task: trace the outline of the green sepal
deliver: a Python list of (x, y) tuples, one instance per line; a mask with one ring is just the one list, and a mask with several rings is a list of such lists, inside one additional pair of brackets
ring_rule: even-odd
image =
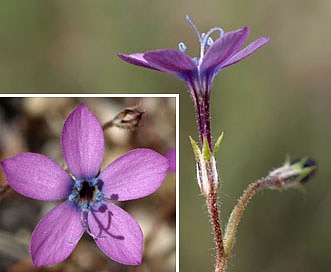
[(305, 157), (299, 160), (296, 160), (291, 162), (289, 156), (287, 156), (285, 162), (283, 166), (271, 172), (269, 175), (283, 180), (283, 184), (281, 189), (284, 189), (300, 185), (304, 183), (312, 176), (313, 176), (317, 168), (317, 166), (315, 162), (309, 159), (309, 157)]
[(301, 159), (294, 164), (293, 164), (290, 166), (294, 169), (303, 169), (305, 164), (308, 160), (309, 158), (307, 157), (305, 157)]
[(291, 162), (290, 156), (287, 154), (285, 158), (285, 161), (283, 166), (290, 166)]
[(191, 136), (189, 136), (190, 142), (195, 156), (196, 160), (200, 160), (199, 159), (201, 156), (201, 152), (197, 144)]
[(208, 142), (206, 138), (203, 138), (203, 147), (202, 151), (204, 159), (206, 162), (210, 162), (211, 160), (211, 156), (212, 156), (209, 146)]
[(299, 173), (298, 178), (300, 181), (311, 174), (315, 169), (316, 171), (317, 166), (316, 165), (307, 167), (307, 166), (305, 167), (306, 162), (310, 159), (308, 157), (304, 157), (299, 161), (291, 166), (293, 168), (291, 169), (300, 170), (300, 175)]
[(300, 173), (298, 177), (298, 178), (300, 182), (305, 178), (307, 177), (316, 170), (317, 167), (315, 166), (309, 166), (311, 167), (306, 167), (302, 168)]
[(223, 131), (220, 136), (218, 138), (214, 146), (214, 155), (215, 153), (215, 156), (218, 151), (223, 139), (224, 133)]

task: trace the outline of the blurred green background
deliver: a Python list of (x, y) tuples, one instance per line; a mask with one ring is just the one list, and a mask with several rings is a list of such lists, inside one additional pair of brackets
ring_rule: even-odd
[(116, 1), (2, 1), (0, 31), (0, 92), (41, 93), (51, 92), (88, 93), (100, 92), (109, 93), (180, 93), (180, 272), (213, 271), (213, 244), (203, 197), (199, 194), (192, 151), (188, 141), (188, 135), (197, 136), (192, 104), (183, 83), (172, 76), (131, 66), (116, 57), (117, 52), (130, 53), (165, 47), (176, 48), (179, 41), (184, 41), (189, 48), (187, 53), (194, 57), (198, 52), (197, 40), (185, 20), (187, 13), (203, 33), (213, 26), (222, 26), (226, 32), (247, 25), (251, 32), (249, 42), (261, 36), (269, 36), (273, 39), (268, 45), (244, 61), (222, 72), (215, 80), (212, 97), (212, 125), (215, 139), (222, 130), (226, 134), (217, 159), (223, 182), (221, 197), (223, 216), (225, 220), (243, 190), (248, 184), (281, 164), (288, 153), (293, 158), (309, 155), (319, 163), (319, 170), (314, 180), (306, 185), (306, 193), (296, 190), (283, 192), (267, 191), (256, 196), (247, 210), (241, 223), (229, 271), (330, 271), (331, 229), (331, 190), (330, 183), (331, 169), (329, 160), (331, 131), (330, 117), (331, 111), (331, 36), (329, 27), (331, 22), (331, 2), (326, 0), (295, 0), (291, 1), (235, 0), (130, 1), (126, 0)]

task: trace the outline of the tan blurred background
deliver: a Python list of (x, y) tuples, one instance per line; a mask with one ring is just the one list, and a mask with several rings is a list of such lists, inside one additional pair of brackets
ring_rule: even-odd
[(247, 25), (251, 32), (250, 41), (264, 35), (273, 38), (268, 45), (244, 61), (224, 71), (216, 78), (212, 98), (212, 125), (215, 139), (222, 130), (226, 133), (217, 159), (223, 180), (222, 202), (223, 218), (227, 217), (236, 200), (248, 183), (262, 176), (282, 163), (287, 153), (294, 158), (310, 155), (319, 163), (319, 170), (314, 180), (306, 185), (306, 194), (295, 190), (284, 192), (265, 192), (257, 196), (249, 207), (241, 223), (229, 271), (255, 272), (260, 271), (330, 271), (331, 219), (330, 215), (331, 203), (330, 179), (331, 97), (330, 91), (331, 83), (331, 36), (330, 32), (331, 14), (331, 2), (326, 0), (267, 1), (263, 0), (241, 1), (237, 0), (127, 1), (83, 1), (41, 1), (7, 1), (1, 4), (0, 86), (1, 92), (99, 92), (166, 93), (181, 92), (181, 119), (180, 234), (180, 268), (182, 272), (211, 271), (213, 266), (213, 245), (206, 210), (196, 182), (194, 160), (188, 141), (188, 135), (197, 136), (192, 104), (185, 90), (184, 84), (172, 76), (142, 69), (124, 63), (116, 57), (117, 52), (130, 53), (165, 47), (176, 48), (179, 41), (183, 41), (189, 47), (187, 53), (194, 57), (198, 52), (197, 40), (185, 20), (187, 13), (203, 33), (213, 26), (222, 26), (226, 32)]

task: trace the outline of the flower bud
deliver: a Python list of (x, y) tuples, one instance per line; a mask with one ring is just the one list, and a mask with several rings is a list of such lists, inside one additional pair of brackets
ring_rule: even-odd
[(107, 122), (104, 126), (103, 125), (104, 129), (110, 127), (116, 127), (126, 129), (134, 129), (138, 127), (140, 123), (144, 111), (141, 110), (139, 106), (132, 106), (134, 107), (130, 107), (126, 108), (119, 113), (108, 123)]
[(299, 159), (290, 162), (288, 158), (283, 166), (272, 171), (269, 175), (270, 179), (268, 182), (268, 187), (272, 189), (286, 189), (292, 187), (297, 186), (306, 182), (315, 174), (317, 167), (316, 162), (311, 159), (307, 158)]

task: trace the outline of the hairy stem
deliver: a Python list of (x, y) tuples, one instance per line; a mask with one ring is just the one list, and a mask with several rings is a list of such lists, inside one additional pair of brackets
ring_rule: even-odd
[(218, 200), (217, 193), (214, 187), (215, 186), (211, 186), (211, 190), (207, 197), (207, 203), (208, 211), (210, 215), (213, 227), (214, 239), (216, 247), (216, 257), (215, 272), (221, 272), (221, 265), (224, 253), (224, 248), (223, 243), (222, 232), (219, 213), (218, 206)]
[[(206, 198), (206, 202), (212, 225), (213, 229), (214, 238), (216, 249), (216, 257), (215, 272), (221, 272), (221, 265), (224, 253), (223, 238), (219, 211), (218, 204), (218, 192), (220, 185), (218, 177), (218, 173), (216, 167), (216, 162), (213, 156), (208, 156), (210, 155), (207, 151), (204, 156), (200, 156), (200, 160), (198, 163), (198, 172), (200, 183), (200, 187), (202, 192)], [(208, 150), (208, 144), (206, 141), (205, 146)]]
[(244, 191), (243, 195), (239, 198), (238, 202), (232, 211), (225, 231), (224, 240), (224, 254), (221, 265), (224, 269), (220, 271), (226, 271), (227, 262), (230, 255), (231, 249), (232, 249), (239, 223), (244, 211), (247, 206), (249, 202), (256, 193), (264, 189), (269, 187), (270, 183), (271, 177), (267, 177), (259, 180), (249, 185), (247, 189)]

